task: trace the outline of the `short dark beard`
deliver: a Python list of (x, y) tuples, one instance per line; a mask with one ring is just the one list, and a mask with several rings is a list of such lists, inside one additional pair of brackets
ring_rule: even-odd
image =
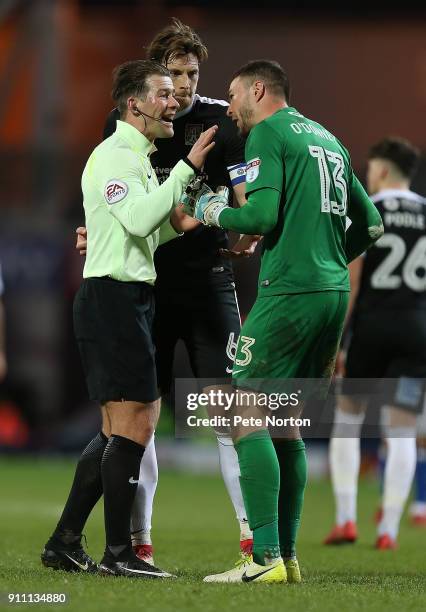
[(239, 130), (242, 136), (247, 136), (251, 129), (250, 124), (250, 120), (253, 116), (253, 111), (250, 107), (246, 104), (240, 108), (240, 116), (242, 124)]

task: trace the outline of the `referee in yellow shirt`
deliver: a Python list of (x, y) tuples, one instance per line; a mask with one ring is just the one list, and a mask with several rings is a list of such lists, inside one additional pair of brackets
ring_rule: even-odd
[[(123, 64), (115, 70), (112, 97), (120, 112), (116, 132), (94, 149), (84, 169), (82, 183), (88, 240), (84, 279), (74, 301), (74, 326), (90, 397), (101, 404), (103, 429), (89, 444), (80, 457), (70, 494), (56, 529), (47, 543), (41, 557), (44, 566), (71, 571), (96, 572), (108, 575), (148, 578), (164, 578), (172, 576), (137, 558), (132, 549), (130, 537), (130, 515), (138, 480), (140, 461), (157, 424), (160, 409), (151, 329), (154, 311), (153, 290), (156, 275), (153, 263), (153, 254), (158, 245), (176, 237), (193, 223), (177, 207), (187, 185), (204, 163), (206, 156), (214, 145), (213, 139), (217, 125), (202, 133), (185, 159), (178, 162), (165, 182), (160, 187), (150, 162), (155, 138), (171, 138), (174, 134), (172, 121), (179, 106), (174, 97), (173, 83), (166, 68), (152, 61), (138, 60)], [(104, 498), (106, 549), (99, 567), (86, 553), (81, 544), (82, 530), (89, 514), (103, 492)]]

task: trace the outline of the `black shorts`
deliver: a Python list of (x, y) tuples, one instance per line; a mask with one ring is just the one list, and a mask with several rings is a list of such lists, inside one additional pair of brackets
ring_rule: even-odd
[(426, 318), (423, 312), (419, 310), (382, 312), (367, 314), (359, 314), (356, 318), (346, 360), (346, 379), (343, 385), (343, 393), (363, 393), (363, 386), (367, 389), (369, 383), (352, 382), (348, 379), (384, 379), (378, 391), (378, 380), (373, 391), (383, 397), (383, 402), (409, 411), (422, 412), (426, 378)]
[(79, 348), (90, 398), (101, 402), (126, 400), (146, 403), (158, 399), (154, 344), (152, 338), (152, 326), (154, 315), (154, 292), (151, 286), (143, 282), (120, 282), (106, 277), (85, 279), (79, 289), (74, 300), (74, 331)]
[(156, 289), (156, 312), (154, 322), (154, 340), (156, 348), (158, 383), (163, 394), (170, 393), (173, 379), (173, 364), (175, 347), (178, 341), (182, 340), (187, 350), (193, 375), (197, 378), (230, 378), (236, 346), (241, 324), (234, 284), (230, 282), (225, 285), (206, 287), (195, 287), (190, 291), (168, 291)]

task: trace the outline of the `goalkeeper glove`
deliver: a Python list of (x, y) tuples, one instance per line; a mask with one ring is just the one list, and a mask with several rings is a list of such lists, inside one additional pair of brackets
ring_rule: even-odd
[(212, 192), (209, 186), (202, 182), (202, 177), (197, 177), (190, 182), (187, 187), (185, 191), (182, 195), (180, 201), (184, 206), (184, 213), (194, 218), (196, 203), (199, 197), (203, 194)]
[(228, 204), (228, 196), (229, 190), (225, 187), (219, 187), (217, 190), (218, 193), (210, 192), (201, 195), (197, 200), (195, 207), (195, 218), (205, 224), (210, 226), (221, 227), (219, 223), (219, 216), (222, 211), (228, 208), (230, 208)]

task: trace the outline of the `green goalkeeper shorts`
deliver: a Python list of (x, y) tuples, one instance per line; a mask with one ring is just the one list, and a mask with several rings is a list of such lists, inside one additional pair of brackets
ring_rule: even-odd
[(258, 298), (242, 327), (237, 346), (232, 376), (233, 382), (236, 386), (257, 388), (249, 384), (254, 379), (319, 379), (330, 378), (334, 370), (335, 360), (343, 329), (349, 298), (349, 292), (326, 291), (298, 294), (285, 294)]

